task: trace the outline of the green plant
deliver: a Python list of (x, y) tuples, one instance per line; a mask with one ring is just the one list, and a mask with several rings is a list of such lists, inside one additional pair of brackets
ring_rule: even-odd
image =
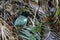
[(35, 27), (34, 29), (32, 25), (30, 25), (28, 29), (22, 29), (21, 32), (21, 36), (20, 34), (21, 37), (26, 39), (29, 40), (41, 40), (40, 35), (37, 31), (36, 33)]
[(42, 27), (41, 29), (42, 24), (37, 20), (36, 21), (36, 32), (41, 32), (41, 31)]

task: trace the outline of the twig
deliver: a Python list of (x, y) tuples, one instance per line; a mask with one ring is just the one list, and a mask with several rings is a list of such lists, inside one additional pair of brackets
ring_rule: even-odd
[(35, 27), (35, 24), (32, 18), (29, 17), (29, 18), (32, 23), (33, 27)]
[(51, 32), (49, 30), (49, 33), (48, 33), (46, 38), (43, 40), (47, 40), (47, 39), (50, 35)]
[(56, 8), (58, 9), (59, 8), (58, 5), (58, 0), (56, 0)]

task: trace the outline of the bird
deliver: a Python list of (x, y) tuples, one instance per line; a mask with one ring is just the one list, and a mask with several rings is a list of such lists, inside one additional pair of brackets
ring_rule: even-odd
[(18, 19), (16, 19), (14, 24), (17, 26), (23, 26), (27, 24), (28, 18), (29, 14), (28, 16), (29, 13), (27, 12), (23, 12), (16, 18)]

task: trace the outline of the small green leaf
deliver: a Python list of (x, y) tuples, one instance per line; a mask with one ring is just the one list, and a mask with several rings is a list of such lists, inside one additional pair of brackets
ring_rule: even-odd
[(20, 35), (21, 37), (29, 40), (29, 38), (23, 35)]
[(36, 31), (39, 32), (40, 31), (41, 33), (41, 28), (42, 24), (37, 20), (36, 21)]
[(40, 40), (40, 37), (38, 33), (34, 33), (34, 36), (39, 40)]
[(30, 32), (31, 30), (34, 34), (36, 32), (35, 28), (31, 25), (29, 25), (29, 28), (31, 29)]
[(57, 24), (60, 25), (60, 21), (57, 21)]
[(54, 16), (54, 17), (58, 17), (56, 16), (60, 15), (60, 7), (56, 12)]

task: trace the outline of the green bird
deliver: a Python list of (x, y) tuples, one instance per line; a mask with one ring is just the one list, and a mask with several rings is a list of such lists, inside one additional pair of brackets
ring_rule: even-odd
[(27, 22), (28, 18), (22, 15), (21, 15), (16, 19), (15, 24), (17, 26), (23, 26), (27, 24)]

